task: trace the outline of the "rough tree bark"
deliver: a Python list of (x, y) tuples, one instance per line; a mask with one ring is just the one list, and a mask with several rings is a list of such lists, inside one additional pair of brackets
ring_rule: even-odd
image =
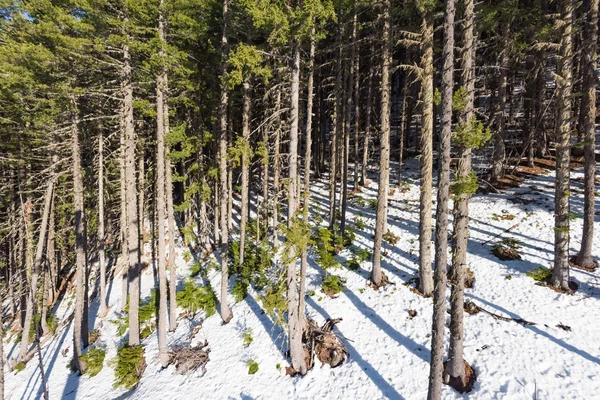
[[(220, 223), (221, 227), (221, 247), (220, 251), (221, 259), (221, 287), (220, 300), (221, 298), (220, 311), (221, 317), (224, 323), (228, 323), (233, 316), (227, 300), (228, 288), (228, 238), (229, 234), (228, 227), (228, 199), (230, 195), (229, 191), (227, 165), (227, 123), (228, 91), (224, 82), (222, 81), (219, 108), (218, 112), (220, 124), (219, 147), (220, 154), (219, 165), (220, 174), (221, 204), (220, 215), (221, 219)], [(221, 71), (221, 76), (225, 76), (227, 68), (228, 48), (228, 4), (229, 0), (223, 0), (223, 29), (221, 43), (222, 48)]]
[[(336, 65), (335, 92), (334, 121), (334, 125), (331, 137), (331, 150), (329, 178), (329, 199), (330, 203), (329, 212), (329, 228), (333, 233), (335, 225), (336, 195), (337, 195), (336, 186), (336, 177), (338, 166), (341, 167), (338, 162), (338, 141), (343, 129), (343, 119), (342, 115), (343, 111), (342, 96), (342, 59), (343, 55), (342, 38), (342, 29), (341, 22), (338, 22), (336, 41), (338, 48), (338, 56)], [(338, 20), (341, 20), (341, 16), (338, 16)]]
[(386, 228), (387, 220), (387, 206), (389, 181), (390, 143), (390, 97), (391, 93), (390, 78), (391, 49), (390, 20), (390, 16), (391, 0), (383, 0), (383, 5), (382, 58), (381, 81), (381, 122), (380, 155), (379, 175), (376, 218), (375, 235), (373, 247), (373, 266), (370, 279), (375, 287), (379, 287), (385, 283), (385, 276), (381, 268), (381, 249), (383, 237)]
[[(296, 40), (293, 47), (291, 70), (291, 92), (290, 115), (289, 157), (288, 176), (289, 180), (288, 201), (288, 230), (297, 222), (296, 212), (298, 203), (297, 194), (298, 154), (299, 93), (300, 75), (300, 43)], [(299, 313), (299, 294), (297, 284), (296, 257), (292, 257), (287, 266), (287, 291), (288, 313), (288, 331), (290, 346), (290, 354), (292, 362), (292, 368), (301, 375), (305, 374), (307, 369), (302, 341), (302, 325)], [(299, 249), (291, 249), (292, 253)]]
[(573, 0), (561, 0), (560, 4), (561, 22), (561, 35), (558, 72), (556, 76), (557, 86), (557, 92), (556, 155), (555, 213), (555, 228), (554, 265), (552, 279), (552, 286), (569, 292), (569, 247), (570, 205), (569, 199), (570, 177), (570, 151), (571, 117), (572, 67), (572, 35), (574, 4)]
[[(451, 311), (450, 336), (450, 344), (447, 363), (445, 368), (446, 380), (453, 380), (460, 383), (463, 388), (467, 386), (464, 356), (464, 291), (467, 262), (468, 226), (469, 217), (468, 210), (470, 193), (454, 193), (454, 227), (453, 254), (450, 280), (452, 286), (450, 299)], [(465, 90), (465, 108), (461, 111), (459, 123), (467, 129), (475, 117), (474, 112), (475, 80), (475, 58), (474, 31), (475, 17), (473, 0), (463, 0), (464, 8), (462, 61), (462, 86)], [(461, 145), (458, 150), (459, 154), (459, 159), (454, 181), (468, 179), (471, 172), (471, 148)]]
[(354, 82), (354, 149), (354, 153), (353, 157), (354, 161), (353, 182), (353, 187), (354, 191), (358, 191), (358, 183), (359, 175), (358, 177), (359, 165), (359, 138), (360, 116), (360, 109), (359, 105), (360, 99), (360, 54), (358, 40), (358, 22), (357, 5), (355, 0), (353, 7), (353, 31), (352, 35), (353, 47), (352, 51), (353, 67), (355, 77)]
[(445, 0), (444, 39), (442, 58), (443, 63), (442, 80), (441, 132), (440, 141), (440, 158), (438, 174), (438, 187), (436, 217), (435, 256), (434, 293), (430, 374), (427, 399), (436, 400), (441, 398), (443, 367), (446, 306), (447, 260), (448, 236), (448, 205), (450, 170), (450, 151), (452, 131), (452, 106), (453, 84), (454, 54), (454, 30), (455, 8), (454, 0)]
[(421, 71), (422, 75), (421, 87), (422, 123), (420, 144), (421, 148), (420, 167), (420, 207), (419, 230), (419, 291), (426, 297), (430, 297), (433, 293), (432, 246), (432, 203), (433, 181), (433, 130), (434, 126), (433, 117), (433, 29), (433, 17), (428, 10), (423, 10), (422, 39)]
[(594, 261), (592, 257), (592, 252), (594, 232), (595, 192), (595, 176), (596, 172), (595, 149), (596, 90), (596, 73), (598, 57), (597, 52), (599, 0), (586, 0), (587, 10), (585, 29), (585, 50), (581, 54), (582, 62), (585, 73), (584, 80), (584, 95), (583, 99), (584, 107), (584, 158), (585, 162), (584, 173), (584, 209), (583, 230), (581, 247), (576, 260), (577, 265), (589, 268), (594, 266)]
[(244, 146), (241, 157), (241, 187), (240, 234), (239, 265), (243, 265), (246, 239), (246, 227), (248, 218), (249, 206), (249, 161), (250, 155), (247, 150), (250, 148), (250, 106), (251, 102), (250, 89), (250, 84), (247, 78), (243, 81), (243, 100), (242, 123), (242, 139), (244, 142)]
[(499, 74), (498, 97), (496, 114), (495, 118), (496, 122), (496, 131), (494, 135), (494, 146), (493, 157), (490, 180), (495, 183), (503, 176), (506, 153), (505, 143), (506, 131), (506, 113), (507, 91), (509, 59), (510, 27), (510, 22), (507, 21), (502, 24), (502, 42), (505, 46), (501, 49), (499, 68)]
[(367, 168), (369, 157), (369, 144), (371, 135), (372, 127), (371, 115), (372, 113), (373, 89), (374, 68), (373, 63), (375, 49), (373, 43), (371, 46), (369, 61), (369, 72), (367, 86), (367, 96), (365, 118), (365, 135), (363, 143), (362, 162), (362, 167), (360, 185), (365, 187), (367, 176)]
[(98, 251), (100, 268), (100, 305), (98, 313), (98, 316), (103, 317), (105, 316), (108, 310), (106, 295), (106, 267), (105, 244), (104, 208), (104, 136), (100, 133), (98, 140), (99, 151), (98, 170), (98, 237), (99, 247)]
[[(275, 130), (273, 162), (273, 189), (274, 193), (272, 206), (273, 230), (273, 247), (276, 248), (279, 246), (279, 199), (281, 184), (280, 185), (281, 163), (280, 149), (281, 131), (280, 124), (277, 124)], [(281, 109), (281, 83), (280, 81), (276, 96), (275, 113), (278, 115)], [(277, 121), (281, 123), (281, 118), (278, 116)]]

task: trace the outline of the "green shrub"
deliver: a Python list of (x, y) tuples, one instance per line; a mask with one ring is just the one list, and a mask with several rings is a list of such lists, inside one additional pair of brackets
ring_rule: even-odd
[(246, 364), (249, 368), (248, 370), (248, 374), (250, 375), (254, 374), (259, 371), (259, 367), (258, 363), (251, 359), (246, 362)]
[(347, 247), (351, 246), (356, 238), (356, 235), (354, 231), (351, 226), (347, 226), (344, 232), (343, 239), (343, 247)]
[(114, 368), (115, 378), (113, 385), (115, 387), (121, 387), (129, 390), (137, 385), (145, 369), (146, 365), (144, 354), (144, 348), (140, 345), (135, 346), (124, 346), (119, 348), (117, 357), (111, 360), (111, 364)]
[(265, 295), (261, 298), (263, 307), (265, 311), (273, 320), (275, 324), (282, 326), (285, 324), (284, 316), (287, 310), (287, 303), (284, 296), (286, 292), (285, 282), (283, 281), (278, 284), (269, 287), (266, 291)]
[(313, 240), (316, 246), (316, 252), (317, 254), (316, 261), (323, 270), (328, 270), (339, 266), (339, 262), (335, 257), (333, 253), (335, 249), (333, 241), (333, 234), (328, 228), (320, 227), (313, 234)]
[(398, 242), (400, 238), (396, 235), (390, 230), (389, 230), (384, 234), (383, 235), (383, 240), (384, 240), (393, 246), (394, 245)]
[(243, 340), (243, 347), (248, 347), (253, 341), (253, 335), (252, 337), (253, 332), (252, 329), (248, 329), (245, 333), (244, 331), (241, 336)]
[(192, 257), (191, 252), (186, 250), (183, 254), (184, 261), (187, 263), (191, 261)]
[(366, 222), (364, 220), (360, 218), (356, 218), (356, 225), (357, 229), (362, 231), (363, 230), (366, 228)]
[(86, 364), (86, 368), (85, 373), (92, 377), (96, 376), (103, 368), (103, 363), (105, 358), (106, 352), (105, 350), (97, 347), (94, 347), (89, 349), (87, 353), (83, 354), (79, 359)]
[(371, 199), (368, 201), (369, 207), (369, 208), (374, 209), (378, 208), (377, 207), (377, 202), (378, 204), (376, 197), (375, 199)]
[(14, 366), (14, 371), (16, 371), (16, 373), (20, 372), (24, 370), (26, 366), (25, 362), (21, 361)]
[[(140, 327), (140, 332), (143, 332), (146, 328), (150, 330), (150, 334), (153, 330), (155, 325), (154, 318), (156, 312), (157, 300), (157, 289), (152, 289), (150, 297), (140, 302), (138, 310), (138, 315)], [(123, 336), (129, 327), (129, 308), (130, 300), (128, 295), (124, 314), (118, 317), (117, 321), (111, 321), (112, 323), (117, 325), (117, 336)]]
[(352, 256), (350, 259), (345, 261), (345, 264), (347, 268), (354, 271), (360, 268), (360, 263), (357, 259), (356, 256)]
[(366, 205), (367, 204), (365, 199), (359, 195), (355, 195), (350, 198), (350, 202), (355, 205), (359, 207), (365, 207)]
[(538, 267), (537, 269), (526, 272), (526, 275), (532, 278), (536, 281), (544, 282), (549, 280), (552, 275), (552, 270), (547, 268), (542, 267)]
[(184, 281), (184, 290), (178, 292), (176, 296), (177, 304), (181, 307), (185, 309), (189, 317), (193, 317), (199, 310), (204, 310), (207, 317), (213, 315), (216, 311), (216, 297), (210, 286), (197, 286), (193, 280), (188, 279)]
[(372, 253), (367, 249), (358, 247), (351, 247), (350, 250), (356, 257), (358, 261), (362, 263), (363, 262), (368, 260), (372, 257)]
[(202, 269), (201, 265), (199, 261), (194, 261), (191, 266), (190, 275), (190, 277), (194, 278), (199, 275), (202, 271)]
[(518, 260), (522, 258), (518, 250), (521, 248), (520, 241), (514, 238), (503, 238), (502, 240), (494, 245), (492, 249), (492, 254), (501, 260), (505, 261), (508, 260)]
[(236, 302), (241, 302), (248, 294), (248, 287), (246, 283), (241, 280), (237, 279), (235, 283), (233, 288), (232, 288), (231, 292), (234, 296), (236, 300)]
[(338, 294), (344, 289), (344, 285), (347, 280), (337, 275), (328, 275), (323, 278), (322, 291), (329, 296), (333, 297)]

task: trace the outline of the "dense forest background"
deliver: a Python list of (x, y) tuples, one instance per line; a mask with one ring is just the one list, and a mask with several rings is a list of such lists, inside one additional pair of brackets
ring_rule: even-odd
[[(168, 341), (183, 316), (218, 314), (224, 325), (236, 320), (232, 305), (258, 292), (263, 310), (285, 330), (289, 376), (303, 376), (313, 367), (315, 358), (336, 368), (349, 356), (333, 317), (320, 326), (307, 314), (307, 270), (313, 261), (324, 271), (323, 292), (333, 297), (344, 288), (337, 257), (344, 250), (355, 251), (345, 267), (368, 269), (370, 290), (385, 292), (393, 282), (381, 267), (399, 239), (387, 226), (394, 191), (405, 192), (418, 182), (418, 247), (412, 293), (433, 299), (428, 399), (441, 399), (443, 383), (461, 392), (472, 390), (477, 374), (464, 358), (464, 317), (475, 305), (464, 296), (474, 276), (469, 264), (469, 202), (473, 195), (501, 194), (520, 186), (526, 177), (553, 172), (553, 266), (533, 272), (538, 283), (565, 296), (578, 290), (570, 270), (594, 271), (595, 196), (598, 0), (493, 0), (476, 2), (472, 0), (137, 0), (0, 0), (0, 269), (3, 331), (20, 342), (9, 358), (0, 353), (3, 396), (5, 373), (37, 362), (44, 377), (41, 349), (66, 323), (73, 324), (71, 362), (74, 373), (87, 373), (103, 366), (104, 355), (91, 322), (119, 311), (119, 336), (125, 337), (116, 359), (116, 384), (134, 388), (145, 368), (143, 339), (155, 334), (161, 367), (175, 363), (185, 369), (207, 368), (209, 344), (173, 348)], [(368, 205), (375, 221), (369, 247), (357, 251), (353, 244), (366, 222), (348, 212), (349, 205), (368, 206), (360, 193), (376, 183), (377, 195)], [(582, 169), (582, 213), (571, 210), (571, 169)], [(183, 247), (201, 282), (178, 279), (176, 257)], [(500, 260), (520, 258), (518, 243), (507, 240), (493, 248)], [(140, 275), (151, 268), (154, 291), (149, 299), (140, 295)], [(107, 287), (119, 281), (120, 302), (109, 307)], [(63, 299), (72, 297), (65, 320), (54, 316)], [(418, 160), (418, 180), (410, 180), (406, 171), (409, 160)], [(575, 219), (581, 219), (580, 243), (569, 242)], [(219, 271), (220, 287), (211, 287), (209, 271)], [(448, 347), (445, 333), (447, 307), (450, 313)]]

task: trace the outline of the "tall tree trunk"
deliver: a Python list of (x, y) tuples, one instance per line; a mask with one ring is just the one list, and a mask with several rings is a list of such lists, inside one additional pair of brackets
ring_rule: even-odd
[(373, 267), (370, 279), (376, 288), (385, 283), (385, 276), (381, 268), (381, 250), (383, 235), (385, 231), (387, 223), (387, 210), (389, 175), (390, 151), (390, 96), (391, 92), (390, 79), (391, 48), (390, 21), (390, 16), (391, 0), (383, 0), (383, 13), (382, 17), (383, 21), (382, 44), (381, 113), (380, 161), (376, 217), (375, 236), (373, 254)]
[(369, 66), (369, 71), (367, 87), (367, 97), (365, 117), (365, 134), (363, 142), (362, 163), (361, 181), (360, 182), (361, 186), (365, 186), (367, 178), (367, 169), (369, 157), (369, 145), (372, 128), (372, 116), (373, 89), (374, 67), (373, 62), (375, 51), (374, 43), (372, 44), (370, 49)]
[(452, 106), (453, 84), (454, 54), (454, 30), (455, 8), (454, 0), (445, 0), (444, 41), (442, 57), (443, 64), (442, 77), (442, 97), (440, 151), (440, 158), (438, 176), (438, 187), (436, 217), (435, 257), (433, 320), (432, 327), (431, 360), (428, 393), (428, 400), (441, 399), (441, 390), (443, 370), (444, 344), (446, 312), (447, 251), (448, 245), (448, 206), (450, 171), (450, 153), (452, 130)]
[(509, 60), (510, 26), (510, 22), (504, 22), (502, 26), (502, 42), (506, 45), (501, 49), (500, 60), (498, 94), (497, 108), (495, 117), (496, 123), (494, 138), (494, 144), (493, 161), (490, 180), (495, 183), (503, 176), (506, 154), (505, 144), (506, 130), (506, 112), (507, 92)]
[(433, 55), (433, 26), (432, 17), (428, 11), (424, 11), (422, 26), (422, 45), (421, 68), (423, 77), (421, 87), (422, 122), (421, 135), (420, 180), (421, 178), (420, 193), (419, 248), (419, 289), (425, 297), (430, 297), (433, 293), (432, 248), (432, 203), (433, 181)]
[[(281, 161), (280, 152), (281, 118), (277, 117), (278, 124), (275, 130), (274, 149), (273, 171), (274, 178), (273, 182), (274, 190), (274, 194), (272, 206), (273, 208), (272, 212), (273, 218), (273, 247), (276, 249), (279, 245), (279, 207), (280, 187)], [(275, 113), (278, 114), (281, 109), (281, 87), (282, 83), (280, 81), (276, 96)]]
[[(48, 184), (44, 199), (44, 206), (42, 216), (42, 222), (40, 228), (33, 267), (31, 276), (30, 289), (27, 298), (25, 313), (25, 318), (22, 333), (18, 358), (19, 361), (26, 361), (29, 344), (30, 325), (35, 324), (34, 317), (35, 312), (34, 308), (36, 299), (38, 294), (38, 288), (39, 272), (43, 257), (43, 253), (50, 211), (50, 207), (53, 194), (54, 184), (54, 177), (52, 177)], [(24, 228), (29, 229), (29, 227)], [(78, 294), (79, 297), (79, 289)]]
[[(310, 38), (310, 45), (307, 86), (308, 94), (307, 92), (306, 131), (305, 166), (303, 201), (303, 221), (307, 224), (309, 220), (310, 200), (310, 182), (311, 160), (312, 136), (312, 132), (314, 81), (315, 36), (315, 29), (313, 25)], [(306, 325), (305, 303), (306, 283), (306, 274), (308, 265), (307, 258), (307, 247), (302, 248), (301, 261), (300, 283), (299, 300), (299, 316), (303, 332)]]
[[(288, 175), (289, 180), (288, 199), (288, 229), (292, 229), (298, 221), (296, 214), (298, 201), (297, 197), (298, 141), (299, 99), (300, 69), (300, 45), (297, 40), (293, 46), (291, 70), (291, 91), (290, 114), (289, 158)], [(297, 285), (296, 256), (288, 260), (287, 271), (288, 329), (290, 348), (290, 353), (292, 361), (292, 368), (303, 376), (307, 370), (302, 342), (302, 323), (299, 313), (299, 294)], [(295, 252), (302, 249), (293, 248), (290, 252)]]
[(582, 61), (585, 76), (584, 85), (583, 111), (584, 117), (584, 157), (585, 161), (584, 176), (584, 209), (583, 230), (581, 248), (576, 260), (577, 265), (585, 267), (594, 267), (592, 252), (594, 232), (595, 192), (595, 176), (596, 172), (595, 151), (595, 129), (596, 107), (596, 73), (598, 57), (597, 53), (599, 0), (586, 0), (587, 12), (585, 31), (586, 40), (584, 45), (585, 51), (581, 53)]
[[(164, 83), (166, 71), (163, 63), (160, 72), (156, 79), (156, 110), (157, 114), (156, 123), (157, 148), (156, 153), (156, 201), (158, 237), (157, 249), (159, 284), (159, 304), (158, 327), (159, 356), (160, 362), (163, 368), (167, 367), (169, 363), (169, 358), (167, 340), (167, 296), (168, 298), (166, 263), (165, 228), (165, 170), (166, 165), (165, 160), (164, 113), (165, 109), (164, 102)], [(165, 56), (164, 52), (165, 38), (165, 25), (163, 12), (164, 2), (161, 0), (160, 5), (158, 27), (158, 32), (161, 45), (160, 55), (163, 60)]]
[(246, 240), (246, 228), (249, 210), (249, 163), (250, 154), (248, 154), (250, 147), (250, 106), (251, 102), (250, 91), (250, 84), (247, 78), (243, 81), (243, 100), (242, 123), (242, 138), (244, 145), (241, 157), (241, 166), (242, 170), (241, 177), (241, 201), (240, 224), (240, 238), (239, 261), (240, 268), (243, 265)]
[[(467, 386), (464, 356), (464, 289), (467, 264), (468, 226), (469, 215), (468, 210), (470, 193), (454, 193), (454, 227), (453, 254), (450, 280), (452, 287), (450, 299), (451, 311), (449, 355), (445, 370), (448, 381), (452, 380), (459, 383), (463, 388)], [(462, 69), (462, 85), (465, 89), (465, 107), (460, 116), (460, 124), (464, 129), (468, 129), (474, 121), (475, 73), (475, 62), (474, 27), (475, 21), (474, 0), (462, 0), (465, 6), (463, 28)], [(460, 182), (469, 179), (471, 172), (471, 149), (463, 143), (459, 148), (459, 159), (454, 181)]]
[(554, 265), (552, 279), (552, 283), (554, 287), (569, 291), (569, 231), (570, 205), (569, 201), (570, 175), (570, 145), (571, 123), (572, 63), (572, 33), (574, 5), (573, 0), (561, 0), (560, 9), (562, 21), (560, 51), (557, 80), (557, 101), (556, 148), (555, 218), (555, 236)]
[(354, 162), (353, 181), (353, 187), (354, 191), (358, 191), (359, 151), (359, 138), (360, 116), (360, 109), (359, 105), (360, 99), (360, 54), (358, 40), (358, 24), (357, 5), (355, 0), (353, 5), (354, 9), (353, 14), (353, 28), (352, 39), (353, 41), (352, 56), (354, 75), (354, 136), (354, 151), (353, 158)]
[(73, 181), (74, 197), (75, 229), (76, 283), (76, 301), (75, 305), (73, 345), (74, 345), (73, 358), (74, 365), (80, 372), (84, 372), (86, 366), (80, 362), (79, 358), (82, 356), (82, 348), (87, 347), (88, 339), (88, 322), (85, 318), (85, 290), (87, 273), (86, 268), (86, 260), (87, 246), (85, 232), (84, 195), (83, 181), (81, 167), (81, 160), (79, 144), (78, 110), (75, 98), (71, 98), (72, 111), (71, 134), (71, 140), (73, 160)]
[(124, 45), (123, 51), (124, 55), (123, 59), (124, 99), (123, 103), (124, 109), (125, 154), (127, 213), (128, 251), (128, 272), (129, 298), (129, 346), (139, 345), (140, 338), (139, 321), (139, 268), (138, 263), (140, 250), (139, 245), (139, 229), (136, 175), (136, 159), (135, 155), (136, 141), (134, 126), (133, 93), (131, 59), (128, 45)]
[[(341, 22), (338, 22), (338, 28), (336, 41), (338, 48), (338, 55), (336, 67), (335, 90), (334, 126), (331, 138), (330, 176), (329, 189), (329, 199), (330, 203), (329, 218), (329, 229), (333, 231), (335, 226), (336, 196), (336, 176), (339, 163), (338, 160), (338, 136), (342, 136), (343, 124), (342, 83), (342, 59), (343, 55), (342, 38), (342, 29)], [(341, 10), (338, 17), (338, 21), (341, 21)]]
[(108, 311), (106, 295), (106, 268), (105, 245), (104, 207), (104, 138), (101, 133), (98, 140), (99, 148), (98, 175), (98, 233), (99, 251), (98, 249), (100, 268), (100, 305), (98, 313), (99, 317), (104, 317)]
[(348, 197), (348, 176), (349, 164), (350, 142), (352, 111), (352, 102), (353, 98), (352, 94), (354, 83), (354, 60), (356, 57), (355, 46), (353, 42), (350, 59), (347, 71), (347, 84), (345, 92), (345, 97), (346, 101), (344, 118), (345, 116), (344, 133), (343, 141), (344, 143), (343, 164), (342, 185), (341, 213), (340, 226), (340, 233), (342, 236), (345, 234), (346, 216)]
[[(3, 319), (4, 321), (4, 316), (2, 312), (0, 312), (0, 321), (3, 321), (0, 324), (0, 400), (4, 400), (5, 396), (4, 395), (4, 355), (4, 345), (3, 341), (4, 335), (4, 326)], [(4, 304), (4, 295), (0, 292), (0, 304)]]
[[(221, 298), (220, 311), (221, 317), (224, 323), (228, 323), (233, 316), (227, 300), (228, 290), (228, 241), (229, 237), (228, 224), (228, 205), (230, 193), (229, 192), (227, 158), (227, 121), (228, 91), (225, 83), (221, 83), (221, 91), (219, 109), (220, 132), (219, 141), (219, 149), (220, 153), (219, 164), (220, 175), (221, 203), (220, 215), (221, 219), (221, 247), (220, 251), (221, 259), (221, 287), (220, 300)], [(222, 48), (221, 71), (221, 76), (224, 77), (227, 70), (228, 48), (228, 4), (229, 0), (223, 0), (223, 29), (221, 43)]]
[[(128, 291), (127, 276), (127, 269), (129, 253), (128, 243), (127, 220), (127, 186), (125, 162), (126, 158), (125, 135), (125, 129), (126, 109), (123, 104), (121, 109), (120, 132), (120, 153), (119, 162), (120, 184), (120, 229), (121, 251), (121, 258), (122, 268), (120, 273), (121, 275), (121, 298), (120, 309), (123, 313), (126, 307)], [(124, 91), (124, 86), (122, 88)]]

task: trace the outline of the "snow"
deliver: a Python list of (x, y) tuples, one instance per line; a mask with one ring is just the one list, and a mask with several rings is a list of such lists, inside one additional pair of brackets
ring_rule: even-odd
[[(307, 300), (308, 313), (321, 324), (326, 318), (343, 318), (336, 328), (350, 352), (350, 359), (337, 368), (317, 365), (303, 378), (285, 376), (286, 333), (264, 313), (255, 292), (236, 305), (231, 297), (234, 319), (224, 326), (218, 314), (205, 319), (199, 314), (193, 321), (180, 317), (177, 331), (168, 335), (169, 344), (188, 343), (194, 327), (203, 324), (191, 343), (208, 340), (211, 357), (204, 377), (198, 372), (185, 376), (175, 374), (173, 366), (161, 371), (156, 333), (143, 341), (148, 366), (137, 388), (129, 392), (112, 387), (113, 371), (108, 361), (115, 356), (121, 341), (116, 335), (116, 326), (108, 321), (116, 319), (121, 290), (121, 279), (114, 280), (109, 288), (110, 314), (103, 320), (90, 321), (101, 331), (100, 342), (107, 350), (104, 369), (94, 378), (72, 374), (67, 367), (73, 349), (64, 357), (60, 351), (72, 347), (72, 323), (41, 348), (51, 399), (113, 399), (117, 398), (236, 399), (422, 399), (426, 398), (429, 368), (432, 300), (420, 297), (403, 284), (416, 276), (418, 268), (418, 186), (416, 181), (407, 184), (407, 191), (396, 189), (390, 201), (388, 226), (401, 240), (394, 246), (386, 245), (382, 268), (394, 284), (377, 292), (366, 285), (371, 265), (365, 261), (356, 272), (343, 267), (333, 272), (347, 279), (346, 289), (333, 300), (319, 291), (323, 272), (310, 257), (306, 292), (315, 291)], [(470, 206), (469, 265), (476, 277), (475, 287), (466, 291), (466, 297), (482, 308), (500, 315), (535, 322), (530, 326), (496, 319), (484, 312), (474, 315), (465, 314), (465, 358), (479, 375), (472, 393), (461, 395), (447, 386), (442, 390), (445, 399), (532, 399), (593, 399), (600, 391), (600, 272), (571, 271), (572, 278), (579, 283), (579, 289), (574, 295), (564, 295), (538, 285), (524, 273), (539, 266), (551, 267), (553, 256), (553, 173), (527, 179), (522, 186), (502, 194), (475, 195)], [(32, 399), (41, 397), (41, 382), (36, 356), (21, 373), (6, 373), (7, 399)], [(358, 215), (367, 222), (366, 230), (358, 233), (354, 245), (371, 249), (375, 214), (371, 208), (349, 205), (348, 222)], [(502, 262), (489, 253), (493, 244), (505, 236), (521, 240), (522, 260)], [(319, 207), (322, 215), (328, 208), (327, 183), (323, 180), (312, 185), (313, 207)], [(572, 212), (582, 214), (583, 200), (582, 181), (573, 180)], [(178, 282), (188, 276), (190, 265), (182, 259), (185, 249), (179, 240), (177, 256)], [(582, 219), (572, 220), (571, 253), (575, 254), (581, 241)], [(151, 267), (142, 276), (142, 298), (148, 296), (155, 284)], [(68, 294), (58, 309), (58, 316), (64, 318), (71, 313), (74, 302)], [(367, 200), (376, 198), (377, 183), (371, 183), (360, 195)], [(417, 177), (417, 162), (410, 159), (405, 170), (413, 180)], [(249, 376), (246, 361), (251, 359), (259, 363), (259, 372)], [(594, 256), (598, 259), (600, 225), (596, 218)], [(209, 276), (213, 288), (220, 288), (220, 274), (213, 270)], [(252, 331), (253, 342), (243, 348), (242, 332)], [(4, 346), (9, 357), (19, 350), (11, 343)], [(494, 219), (494, 214), (516, 216), (511, 220)], [(514, 203), (517, 197), (536, 201), (528, 204)], [(572, 178), (581, 178), (584, 174), (579, 170), (572, 172)], [(557, 328), (559, 323), (570, 326), (571, 332)], [(346, 249), (338, 256), (341, 261), (350, 254)], [(415, 310), (418, 314), (410, 320), (407, 310)], [(98, 306), (94, 301), (91, 318)]]

